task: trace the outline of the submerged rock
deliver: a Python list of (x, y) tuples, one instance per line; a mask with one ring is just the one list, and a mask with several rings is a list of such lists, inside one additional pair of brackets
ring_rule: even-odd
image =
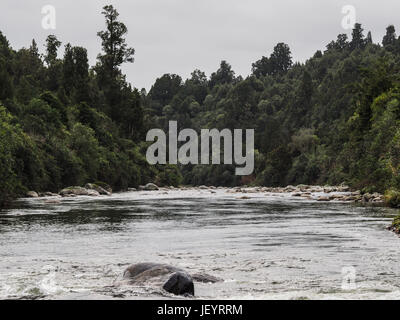
[(344, 196), (340, 194), (333, 194), (329, 196), (329, 200), (342, 200)]
[(198, 281), (196, 282), (207, 283), (214, 283), (221, 282), (224, 280), (211, 275), (201, 273), (197, 273), (192, 275), (193, 280)]
[(194, 286), (192, 277), (183, 270), (169, 265), (153, 263), (140, 263), (129, 266), (125, 271), (123, 275), (124, 279), (129, 279), (131, 284), (146, 284), (150, 282), (157, 285), (161, 285), (163, 289), (176, 295), (194, 295)]
[(53, 200), (45, 200), (44, 203), (47, 204), (60, 204), (61, 202), (62, 201), (55, 199), (51, 199)]
[(123, 278), (129, 281), (128, 284), (143, 285), (147, 285), (151, 284), (162, 288), (168, 292), (175, 294), (175, 295), (194, 296), (194, 281), (205, 283), (214, 283), (223, 281), (222, 279), (203, 273), (197, 273), (193, 275), (188, 274), (187, 272), (179, 268), (165, 264), (151, 263), (138, 263), (130, 266), (124, 271)]

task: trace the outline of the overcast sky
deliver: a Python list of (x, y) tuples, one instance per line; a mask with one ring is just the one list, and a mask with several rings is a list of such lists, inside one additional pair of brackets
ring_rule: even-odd
[[(263, 55), (269, 55), (277, 42), (289, 43), (295, 61), (304, 61), (315, 53), (318, 49), (323, 50), (326, 44), (340, 33), (352, 33), (343, 29), (341, 23), (343, 18), (342, 7), (346, 5), (353, 5), (356, 9), (357, 19), (367, 31), (371, 30), (374, 42), (380, 42), (387, 26), (393, 23), (400, 31), (400, 0), (367, 1), (363, 0), (344, 1), (338, 0), (167, 0), (84, 0), (78, 1), (56, 0), (0, 0), (0, 30), (6, 35), (14, 49), (29, 46), (32, 38), (36, 39), (43, 52), (45, 39), (48, 34), (55, 34), (61, 42), (87, 47), (92, 66), (100, 49), (100, 40), (96, 35), (97, 31), (104, 29), (104, 20), (100, 9), (106, 4), (113, 4), (120, 13), (120, 18), (128, 27), (127, 43), (136, 49), (134, 64), (124, 65), (123, 70), (134, 87), (149, 89), (157, 77), (165, 73), (176, 73), (186, 79), (196, 67), (209, 75), (217, 69), (221, 60), (227, 60), (232, 66), (236, 73), (245, 76), (251, 72), (251, 64)], [(53, 5), (56, 10), (56, 30), (46, 30), (42, 28), (42, 9), (43, 5)]]

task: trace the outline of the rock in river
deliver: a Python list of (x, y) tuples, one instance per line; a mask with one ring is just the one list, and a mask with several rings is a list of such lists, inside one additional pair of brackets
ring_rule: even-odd
[(74, 195), (89, 195), (89, 193), (87, 189), (82, 187), (76, 186), (72, 186), (74, 187), (69, 187), (62, 190), (61, 190), (59, 194), (63, 196)]
[(176, 295), (194, 295), (194, 286), (192, 277), (183, 270), (169, 265), (152, 263), (140, 263), (132, 265), (125, 270), (123, 277), (130, 280), (131, 283), (138, 284), (153, 283), (157, 285), (161, 285), (163, 289)]
[(153, 191), (158, 190), (159, 190), (159, 187), (153, 183), (149, 183), (144, 186), (139, 186), (139, 190)]
[(111, 192), (108, 191), (102, 187), (96, 184), (91, 183), (87, 183), (85, 186), (86, 189), (93, 190), (97, 191), (100, 195), (111, 195)]
[(28, 191), (26, 194), (27, 197), (32, 198), (38, 198), (39, 196), (37, 192), (33, 191)]

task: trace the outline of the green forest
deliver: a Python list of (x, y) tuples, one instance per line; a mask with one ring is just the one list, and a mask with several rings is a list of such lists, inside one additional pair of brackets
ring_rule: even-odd
[[(0, 205), (31, 190), (59, 192), (60, 188), (94, 182), (107, 183), (117, 191), (151, 182), (161, 185), (203, 185), (225, 186), (250, 185), (279, 186), (303, 184), (335, 185), (345, 183), (364, 192), (400, 190), (400, 84), (399, 80), (400, 40), (396, 35), (394, 26), (388, 26), (384, 38), (374, 42), (371, 32), (365, 33), (361, 24), (355, 24), (351, 36), (342, 33), (323, 50), (317, 52), (304, 63), (293, 62), (290, 47), (284, 43), (279, 43), (273, 48), (266, 48), (266, 54), (251, 65), (251, 75), (245, 78), (236, 75), (228, 61), (222, 61), (219, 68), (209, 78), (201, 70), (194, 70), (186, 81), (174, 73), (161, 75), (148, 92), (131, 87), (121, 69), (121, 64), (134, 62), (135, 50), (126, 43), (127, 26), (118, 19), (118, 12), (111, 6), (105, 6), (102, 13), (105, 19), (105, 29), (97, 34), (103, 48), (94, 66), (89, 66), (87, 50), (69, 43), (64, 44), (53, 35), (49, 35), (42, 54), (34, 39), (28, 48), (12, 49), (4, 33), (0, 33)], [(203, 128), (255, 129), (255, 170), (252, 176), (235, 176), (235, 165), (148, 165), (145, 155), (149, 143), (145, 141), (147, 131), (152, 128), (168, 129), (168, 120), (178, 120), (179, 129), (192, 128), (198, 131)]]

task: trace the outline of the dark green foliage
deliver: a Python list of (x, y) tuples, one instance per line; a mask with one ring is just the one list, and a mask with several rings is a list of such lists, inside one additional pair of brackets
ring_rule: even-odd
[(156, 184), (160, 185), (169, 186), (180, 186), (183, 180), (182, 175), (178, 167), (173, 165), (163, 165), (158, 167), (158, 173), (155, 179)]
[[(120, 127), (123, 138), (129, 138), (138, 141), (142, 136), (144, 131), (143, 124), (143, 112), (140, 106), (140, 97), (138, 91), (132, 89), (130, 85), (125, 81), (125, 77), (122, 73), (120, 67), (125, 62), (133, 63), (134, 59), (133, 57), (135, 50), (127, 46), (125, 38), (124, 38), (128, 31), (124, 23), (117, 20), (119, 15), (112, 5), (108, 5), (103, 8), (103, 14), (106, 20), (106, 30), (98, 32), (98, 36), (101, 37), (103, 53), (98, 55), (98, 62), (94, 69), (96, 73), (96, 84), (101, 91), (102, 96), (106, 99), (101, 102), (102, 106), (97, 107), (108, 115)], [(84, 51), (75, 49), (74, 55), (81, 58), (76, 60), (77, 72), (82, 75), (86, 73), (87, 58)], [(81, 91), (77, 93), (76, 102), (88, 101), (82, 99), (89, 98), (85, 90)], [(81, 82), (87, 84), (84, 77)], [(98, 96), (94, 98), (94, 104), (97, 98), (103, 98)]]
[(0, 206), (4, 204), (10, 197), (21, 189), (22, 185), (17, 176), (18, 166), (16, 159), (16, 154), (19, 148), (23, 147), (25, 137), (20, 128), (17, 127), (12, 123), (13, 119), (11, 115), (7, 112), (3, 106), (0, 106), (0, 182), (1, 180), (0, 189)]
[(58, 49), (61, 45), (61, 42), (57, 40), (56, 36), (52, 35), (49, 35), (46, 40), (46, 54), (44, 59), (48, 66), (49, 66), (55, 63), (57, 58), (57, 53)]
[(291, 51), (290, 50), (288, 45), (284, 43), (278, 43), (275, 47), (273, 52), (270, 57), (270, 61), (272, 68), (272, 74), (278, 74), (282, 73), (287, 72), (292, 65)]
[(90, 102), (89, 89), (89, 67), (87, 53), (87, 49), (80, 47), (73, 47), (68, 43), (65, 48), (63, 63), (63, 75), (62, 79), (63, 87), (65, 94), (71, 97), (74, 101), (79, 103), (83, 101)]
[[(280, 186), (288, 184), (339, 184), (343, 182), (366, 191), (390, 191), (387, 201), (396, 203), (400, 186), (400, 90), (399, 86), (400, 40), (396, 37), (394, 27), (389, 26), (381, 46), (373, 43), (371, 32), (365, 39), (361, 24), (356, 24), (350, 42), (344, 33), (328, 44), (326, 52), (318, 51), (303, 64), (293, 64), (289, 47), (283, 43), (278, 43), (268, 57), (263, 57), (252, 65), (252, 75), (244, 79), (236, 76), (229, 62), (222, 61), (219, 68), (208, 78), (201, 70), (195, 70), (185, 82), (176, 74), (166, 74), (157, 79), (147, 95), (144, 89), (140, 92), (127, 83), (120, 67), (124, 62), (133, 62), (134, 50), (125, 44), (126, 26), (118, 20), (118, 14), (112, 6), (105, 6), (103, 13), (106, 19), (106, 30), (99, 32), (103, 50), (95, 67), (90, 70), (86, 49), (66, 44), (63, 60), (58, 58), (57, 51), (61, 44), (54, 35), (47, 38), (46, 53), (43, 61), (33, 40), (29, 49), (13, 50), (0, 32), (0, 203), (31, 188), (37, 191), (56, 191), (68, 185), (83, 185), (88, 182), (102, 181), (118, 190), (152, 181), (162, 185), (199, 184), (231, 186), (253, 183), (270, 186)], [(179, 128), (192, 128), (198, 132), (203, 128), (255, 129), (255, 172), (247, 177), (235, 176), (235, 165), (164, 165), (150, 166), (144, 156), (148, 143), (143, 142), (147, 129), (154, 128), (168, 129), (169, 120), (177, 120)]]
[(284, 43), (278, 43), (274, 48), (273, 52), (269, 58), (263, 57), (257, 62), (253, 63), (252, 68), (253, 74), (258, 77), (262, 76), (271, 75), (277, 75), (282, 74), (288, 71), (292, 65), (292, 60), (291, 53), (290, 49), (288, 45)]
[(211, 88), (218, 84), (222, 84), (231, 83), (235, 80), (235, 74), (231, 67), (231, 65), (224, 60), (222, 61), (221, 62), (220, 67), (216, 72), (211, 75), (210, 84)]
[(387, 27), (386, 31), (386, 35), (383, 37), (382, 44), (385, 47), (393, 46), (396, 44), (397, 36), (396, 38), (395, 27), (392, 25), (391, 25)]
[[(385, 194), (385, 203), (389, 206), (395, 208), (399, 208), (400, 206), (400, 192), (395, 190), (388, 190)], [(397, 221), (397, 223), (398, 225), (400, 221)]]
[(102, 88), (110, 86), (122, 74), (119, 68), (121, 64), (128, 62), (132, 63), (134, 60), (133, 56), (135, 52), (133, 48), (129, 48), (126, 43), (124, 37), (128, 30), (123, 22), (117, 21), (119, 14), (116, 9), (111, 5), (107, 5), (103, 9), (102, 13), (105, 17), (106, 21), (106, 30), (98, 32), (98, 36), (102, 39), (102, 46), (104, 53), (99, 55), (98, 56), (99, 63), (96, 69), (99, 75), (99, 83)]
[[(350, 43), (346, 34), (340, 34), (335, 41), (329, 43), (325, 52), (318, 51), (304, 64), (292, 64), (289, 46), (279, 43), (269, 57), (263, 57), (252, 65), (253, 75), (245, 79), (235, 76), (229, 64), (224, 60), (208, 82), (208, 90), (201, 93), (204, 99), (198, 99), (193, 92), (193, 84), (191, 79), (176, 87), (176, 94), (163, 101), (150, 95), (143, 99), (151, 125), (167, 130), (168, 120), (177, 120), (180, 127), (190, 127), (198, 131), (202, 128), (255, 128), (256, 167), (254, 174), (244, 180), (235, 176), (231, 166), (181, 166), (184, 184), (197, 184), (233, 185), (250, 182), (270, 186), (280, 186), (288, 184), (338, 184), (345, 182), (356, 188), (372, 191), (384, 191), (389, 188), (400, 188), (400, 118), (399, 75), (400, 50), (396, 50), (400, 42), (394, 35), (394, 28), (389, 27), (382, 47), (373, 43), (371, 32), (365, 39), (361, 24), (355, 24)], [(207, 82), (203, 77), (202, 84)]]
[(400, 215), (398, 216), (396, 216), (393, 220), (392, 225), (388, 228), (398, 234), (400, 234)]
[(160, 114), (162, 109), (158, 106), (164, 106), (170, 103), (172, 99), (179, 91), (182, 85), (182, 80), (180, 76), (173, 74), (164, 74), (163, 76), (157, 79), (149, 92), (149, 96), (155, 104), (154, 107)]
[(8, 200), (29, 190), (44, 191), (57, 191), (64, 187), (72, 185), (83, 185), (88, 182), (103, 181), (117, 190), (149, 182), (155, 178), (157, 171), (149, 167), (137, 143), (144, 135), (144, 118), (140, 94), (127, 83), (119, 68), (122, 63), (133, 61), (133, 50), (126, 46), (124, 36), (127, 31), (123, 23), (116, 21), (118, 14), (111, 6), (106, 6), (103, 12), (106, 16), (107, 30), (99, 33), (102, 40), (104, 52), (99, 57), (99, 62), (94, 72), (89, 69), (87, 52), (85, 48), (66, 45), (63, 59), (58, 59), (57, 53), (61, 43), (55, 36), (49, 35), (46, 41), (46, 52), (42, 61), (34, 39), (29, 49), (13, 50), (4, 36), (0, 34), (0, 206)]
[(364, 48), (366, 44), (366, 41), (364, 37), (362, 25), (358, 23), (356, 23), (352, 32), (352, 39), (349, 45), (351, 50), (360, 49)]
[(339, 34), (336, 41), (333, 41), (328, 44), (327, 47), (328, 50), (335, 50), (342, 51), (348, 48), (349, 47), (348, 38), (346, 34)]

